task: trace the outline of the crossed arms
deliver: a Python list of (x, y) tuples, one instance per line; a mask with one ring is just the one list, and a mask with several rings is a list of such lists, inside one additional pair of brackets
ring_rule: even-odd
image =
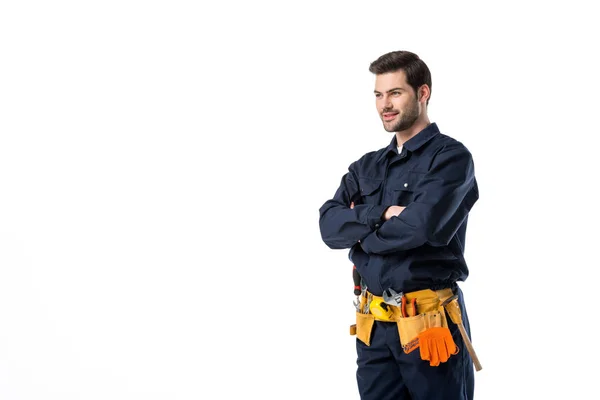
[(474, 173), (474, 164), (470, 153), (463, 145), (450, 145), (443, 148), (434, 156), (431, 167), (414, 189), (414, 200), (404, 208), (388, 205), (359, 204), (360, 192), (356, 170), (357, 162), (350, 165), (349, 170), (343, 177), (340, 185), (333, 198), (325, 202), (319, 210), (320, 215), (319, 222), (322, 239), (332, 249), (349, 248), (359, 242), (364, 252), (368, 254), (386, 254), (414, 248), (427, 244), (434, 246), (444, 246), (448, 244), (465, 219), (478, 198), (478, 188)]

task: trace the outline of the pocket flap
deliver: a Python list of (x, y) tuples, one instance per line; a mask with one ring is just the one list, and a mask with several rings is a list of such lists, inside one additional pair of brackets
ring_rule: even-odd
[(407, 191), (412, 192), (423, 177), (425, 173), (413, 171), (409, 171), (399, 179), (399, 181), (393, 189), (395, 191)]
[(368, 178), (359, 178), (359, 186), (361, 191), (361, 195), (365, 196), (366, 195), (370, 195), (378, 191), (380, 188), (382, 184), (383, 180), (379, 180)]

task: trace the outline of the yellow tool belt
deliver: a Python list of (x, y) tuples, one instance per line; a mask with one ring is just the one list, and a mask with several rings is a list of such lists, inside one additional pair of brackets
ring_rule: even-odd
[[(434, 327), (448, 327), (446, 316), (442, 304), (445, 300), (453, 296), (452, 290), (449, 288), (435, 291), (428, 289), (411, 292), (403, 293), (406, 300), (405, 311), (407, 316), (403, 318), (401, 307), (384, 303), (383, 298), (372, 294), (367, 291), (360, 298), (360, 311), (356, 311), (356, 324), (351, 326), (350, 331), (352, 335), (356, 334), (358, 339), (369, 346), (370, 342), (371, 331), (375, 320), (397, 323), (402, 347), (406, 348), (422, 331)], [(381, 307), (387, 308), (391, 312), (383, 318), (381, 314), (375, 311)], [(365, 307), (369, 302), (369, 310), (365, 313)]]
[[(400, 306), (396, 306), (384, 303), (383, 298), (372, 294), (367, 291), (362, 295), (359, 303), (355, 303), (357, 307), (356, 316), (356, 324), (351, 326), (350, 332), (366, 345), (370, 346), (371, 333), (375, 320), (396, 323), (403, 351), (408, 354), (419, 347), (421, 359), (428, 361), (431, 366), (438, 366), (448, 360), (450, 356), (457, 354), (459, 350), (448, 327), (447, 312), (453, 323), (457, 325), (464, 344), (474, 363), (477, 371), (482, 369), (481, 365), (462, 322), (462, 316), (457, 296), (449, 288), (435, 291), (428, 289), (402, 294)], [(394, 296), (393, 301), (398, 301)]]

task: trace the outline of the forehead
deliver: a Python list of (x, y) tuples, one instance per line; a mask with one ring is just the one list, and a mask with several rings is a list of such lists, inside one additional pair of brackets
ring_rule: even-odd
[(400, 70), (398, 71), (381, 74), (376, 75), (375, 84), (375, 90), (382, 93), (390, 89), (395, 88), (403, 88), (409, 91), (410, 87), (406, 80), (406, 75), (404, 71)]

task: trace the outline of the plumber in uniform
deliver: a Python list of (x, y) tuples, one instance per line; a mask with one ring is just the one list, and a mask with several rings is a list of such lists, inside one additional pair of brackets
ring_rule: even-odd
[[(319, 222), (322, 239), (330, 249), (349, 249), (349, 258), (360, 275), (362, 291), (356, 314), (357, 385), (362, 400), (410, 399), (427, 400), (473, 400), (474, 386), (473, 361), (458, 328), (471, 335), (463, 294), (457, 283), (466, 279), (469, 273), (464, 256), (468, 214), (479, 197), (472, 155), (463, 143), (441, 132), (436, 123), (429, 120), (427, 109), (431, 96), (432, 81), (429, 68), (416, 54), (406, 51), (395, 51), (383, 55), (371, 63), (369, 70), (375, 75), (375, 104), (385, 130), (394, 134), (388, 146), (365, 154), (350, 165), (334, 195), (321, 206)], [(456, 299), (462, 325), (453, 323), (441, 305), (452, 299)]]

